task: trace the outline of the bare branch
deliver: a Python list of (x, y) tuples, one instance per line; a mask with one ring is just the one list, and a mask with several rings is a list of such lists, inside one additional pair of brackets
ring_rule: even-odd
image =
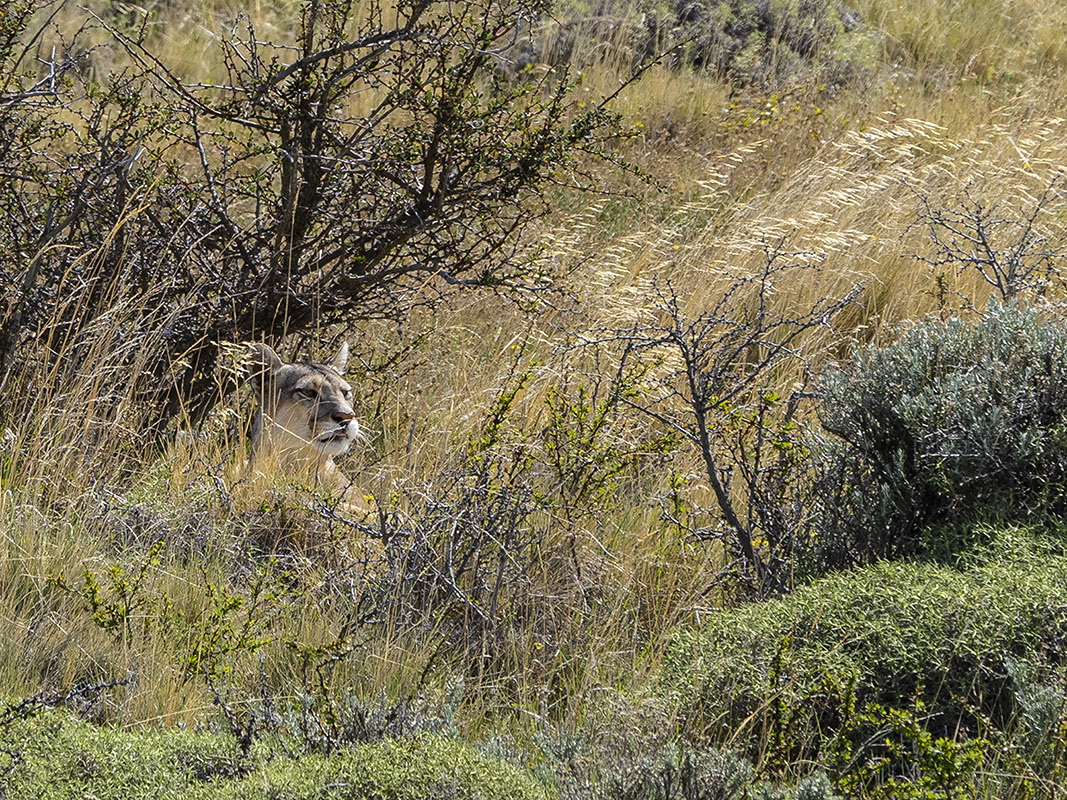
[[(800, 344), (816, 330), (829, 328), (833, 319), (858, 298), (862, 286), (857, 283), (838, 298), (825, 298), (795, 312), (774, 299), (779, 285), (794, 278), (796, 271), (818, 269), (815, 254), (788, 252), (781, 241), (764, 247), (764, 261), (760, 269), (734, 276), (710, 310), (692, 317), (683, 312), (684, 304), (672, 284), (655, 281), (650, 298), (661, 322), (607, 332), (598, 342), (622, 344), (622, 361), (656, 358), (644, 395), (624, 402), (678, 433), (695, 446), (742, 572), (762, 592), (779, 591), (792, 540), (805, 522), (799, 497), (801, 477), (792, 452), (793, 421), (800, 405), (812, 396), (804, 391), (810, 372)], [(802, 384), (784, 401), (765, 388), (785, 369), (800, 370)], [(740, 492), (730, 485), (729, 475), (741, 478)], [(757, 551), (756, 540), (764, 542)]]
[[(1050, 244), (1049, 234), (1040, 229), (1039, 217), (1052, 211), (1064, 201), (1063, 177), (1057, 174), (1049, 183), (1029, 211), (1020, 217), (1003, 216), (995, 206), (989, 206), (965, 193), (955, 209), (934, 207), (928, 196), (911, 187), (920, 207), (917, 223), (925, 227), (935, 250), (934, 256), (912, 255), (914, 259), (935, 269), (946, 267), (959, 274), (974, 270), (992, 289), (1000, 301), (1006, 303), (1022, 295), (1041, 297), (1061, 278), (1062, 265), (1067, 255), (1062, 246)], [(967, 306), (973, 305), (969, 298), (962, 298)]]

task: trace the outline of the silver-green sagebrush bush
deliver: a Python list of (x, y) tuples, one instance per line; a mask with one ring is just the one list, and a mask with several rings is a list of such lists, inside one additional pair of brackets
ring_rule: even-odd
[(993, 304), (975, 321), (929, 319), (914, 326), (892, 345), (855, 350), (850, 363), (828, 372), (822, 384), (821, 431), (812, 446), (818, 472), (812, 537), (799, 551), (812, 567), (838, 566), (930, 550), (947, 526), (966, 525), (980, 519), (1039, 520), (1067, 509), (1067, 324), (1019, 306)]
[(674, 66), (712, 72), (736, 84), (777, 88), (790, 81), (805, 80), (813, 73), (834, 85), (861, 78), (873, 64), (877, 35), (854, 8), (824, 0), (779, 0), (771, 3), (746, 0), (662, 2), (658, 0), (590, 3), (574, 0), (558, 5), (563, 24), (543, 46), (549, 58), (557, 62), (575, 61), (582, 63), (602, 57), (603, 47), (592, 46), (609, 42), (622, 54), (639, 60), (666, 52)]

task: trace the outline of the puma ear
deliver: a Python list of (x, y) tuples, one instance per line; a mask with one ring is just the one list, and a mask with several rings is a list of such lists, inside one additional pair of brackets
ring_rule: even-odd
[(349, 346), (346, 340), (328, 364), (340, 374), (343, 375), (347, 366), (349, 355)]
[(249, 378), (258, 393), (262, 394), (265, 380), (276, 372), (283, 366), (283, 362), (271, 347), (262, 343), (247, 343), (249, 354), (248, 366)]

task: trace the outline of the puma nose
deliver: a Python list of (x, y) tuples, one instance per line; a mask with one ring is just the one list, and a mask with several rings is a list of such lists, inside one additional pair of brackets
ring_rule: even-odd
[(332, 415), (332, 420), (340, 424), (348, 422), (354, 418), (354, 413), (339, 410), (335, 410)]

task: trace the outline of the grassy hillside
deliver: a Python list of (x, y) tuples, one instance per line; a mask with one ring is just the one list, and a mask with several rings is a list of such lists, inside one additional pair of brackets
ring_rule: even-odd
[[(22, 29), (4, 17), (10, 79), (0, 91), (0, 123), (12, 130), (0, 172), (11, 177), (0, 269), (11, 292), (0, 322), (3, 396), (0, 453), (0, 782), (9, 796), (106, 796), (241, 797), (268, 786), (278, 797), (1052, 797), (1064, 775), (1062, 486), (1045, 483), (1026, 498), (1006, 483), (993, 508), (951, 509), (898, 561), (849, 541), (832, 565), (818, 550), (833, 467), (820, 461), (820, 377), (830, 364), (854, 365), (853, 348), (889, 344), (919, 320), (980, 319), (991, 297), (1034, 309), (1039, 325), (1062, 328), (1067, 7), (1060, 0), (810, 3), (565, 3), (482, 44), (491, 65), (456, 105), (495, 176), (537, 149), (523, 133), (549, 119), (570, 126), (611, 96), (595, 137), (545, 165), (544, 182), (497, 220), (491, 190), (465, 229), (397, 244), (394, 266), (421, 271), (368, 312), (255, 331), (288, 357), (317, 358), (349, 339), (357, 410), (369, 440), (341, 464), (378, 512), (355, 518), (310, 479), (246, 467), (251, 400), (237, 342), (226, 340), (205, 380), (220, 401), (197, 423), (191, 406), (160, 420), (152, 391), (193, 369), (193, 351), (170, 353), (166, 344), (221, 306), (215, 331), (238, 330), (242, 312), (219, 301), (221, 286), (248, 278), (234, 244), (281, 248), (256, 222), (279, 187), (285, 157), (231, 116), (191, 137), (197, 105), (168, 106), (180, 81), (206, 103), (226, 100), (222, 85), (256, 41), (277, 43), (259, 69), (289, 64), (308, 3), (182, 2), (43, 4)], [(398, 166), (374, 190), (416, 185), (404, 158), (428, 145), (413, 108), (431, 108), (429, 94), (383, 122)], [(524, 224), (493, 256), (493, 281), (452, 274), (434, 246), (469, 254), (512, 216)], [(1024, 434), (1057, 476), (1064, 420), (1041, 411)], [(337, 108), (357, 125), (388, 99), (391, 76), (356, 86)], [(354, 3), (340, 39), (407, 12), (402, 4)], [(933, 461), (969, 456), (915, 447), (931, 480), (958, 473)], [(29, 238), (17, 220), (36, 218), (24, 188), (40, 178), (40, 238)], [(1034, 395), (1054, 397), (1056, 370), (1035, 365)], [(845, 493), (882, 485), (861, 468), (836, 488)], [(500, 134), (475, 124), (494, 101), (503, 107)], [(1010, 408), (980, 425), (1013, 425), (1031, 409)], [(547, 99), (560, 76), (570, 82), (554, 118)], [(392, 200), (345, 213), (372, 221)], [(71, 58), (52, 87), (45, 62)], [(60, 163), (69, 174), (51, 184), (39, 177)], [(204, 219), (226, 207), (234, 230)], [(103, 176), (82, 196), (77, 176)], [(210, 167), (233, 183), (202, 181)], [(69, 217), (85, 227), (48, 232)], [(50, 778), (61, 763), (70, 784)]]

